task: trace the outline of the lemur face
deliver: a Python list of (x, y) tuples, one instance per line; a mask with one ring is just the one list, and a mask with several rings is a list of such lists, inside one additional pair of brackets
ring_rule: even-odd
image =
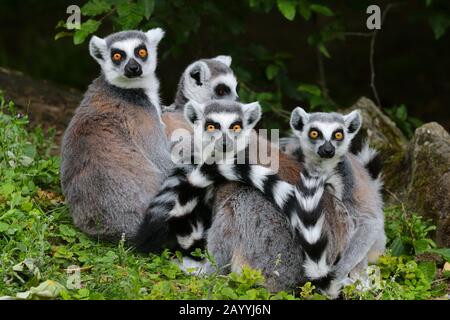
[(228, 56), (218, 56), (211, 59), (206, 59), (200, 60), (190, 65), (186, 70), (183, 81), (184, 88), (183, 93), (188, 100), (193, 100), (201, 103), (205, 103), (211, 100), (227, 100), (236, 101), (238, 100), (237, 89), (237, 81), (230, 67), (232, 59)]
[(300, 144), (303, 154), (313, 160), (322, 162), (334, 159), (338, 159), (348, 152), (351, 141), (361, 127), (361, 117), (359, 111), (354, 111), (347, 115), (343, 115), (336, 113), (306, 113), (302, 108), (298, 107), (291, 113), (291, 126), (294, 132), (300, 138)]
[(261, 116), (261, 107), (258, 102), (243, 104), (236, 102), (215, 100), (202, 105), (194, 101), (190, 101), (186, 104), (184, 112), (187, 120), (194, 127), (194, 143), (196, 147), (216, 155), (221, 155), (230, 156), (238, 153), (247, 147), (252, 130), (259, 120)]
[(144, 33), (139, 31), (126, 31), (113, 34), (103, 39), (93, 36), (90, 42), (90, 53), (100, 65), (107, 80), (114, 85), (125, 88), (144, 88), (148, 86), (149, 76), (153, 75), (155, 71), (157, 63), (157, 46), (164, 35), (163, 29), (157, 28)]

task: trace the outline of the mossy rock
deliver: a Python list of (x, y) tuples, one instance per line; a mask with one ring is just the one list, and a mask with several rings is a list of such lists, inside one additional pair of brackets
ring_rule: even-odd
[(372, 100), (362, 97), (352, 106), (343, 112), (346, 113), (356, 109), (360, 110), (363, 120), (362, 127), (356, 138), (359, 142), (367, 140), (371, 146), (376, 148), (379, 152), (383, 163), (383, 172), (385, 188), (390, 191), (400, 195), (405, 188), (408, 179), (405, 168), (406, 166), (405, 160), (408, 142), (406, 138), (393, 121), (387, 116), (376, 106)]
[(409, 145), (406, 160), (409, 164), (407, 174), (409, 177), (409, 181), (406, 191), (406, 201), (409, 207), (413, 208), (424, 217), (431, 219), (437, 225), (436, 240), (439, 245), (450, 246), (450, 135), (444, 128), (437, 123), (433, 122), (424, 125), (417, 129), (413, 138)]

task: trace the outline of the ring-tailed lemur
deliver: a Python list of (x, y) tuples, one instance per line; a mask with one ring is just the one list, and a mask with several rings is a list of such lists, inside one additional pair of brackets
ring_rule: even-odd
[[(321, 231), (324, 219), (322, 208), (322, 197), (325, 183), (322, 177), (313, 177), (302, 174), (297, 187), (282, 180), (270, 169), (259, 165), (252, 165), (243, 157), (244, 162), (239, 162), (240, 153), (246, 151), (248, 144), (248, 138), (261, 115), (261, 106), (257, 103), (243, 105), (238, 103), (214, 101), (206, 105), (189, 102), (185, 109), (185, 115), (194, 128), (194, 136), (200, 137), (194, 141), (197, 150), (208, 150), (201, 154), (201, 163), (191, 173), (178, 168), (170, 180), (166, 181), (161, 191), (153, 200), (148, 213), (148, 222), (143, 224), (141, 231), (142, 238), (136, 241), (139, 250), (146, 251), (159, 250), (163, 243), (158, 241), (168, 234), (173, 233), (173, 237), (182, 249), (189, 252), (193, 246), (204, 239), (210, 218), (198, 213), (197, 207), (200, 203), (202, 208), (211, 200), (215, 184), (225, 181), (239, 181), (260, 190), (288, 219), (293, 227), (298, 230), (298, 236), (305, 255), (305, 277), (318, 283), (328, 274), (329, 270), (326, 260), (327, 235)], [(211, 156), (215, 158), (216, 162), (208, 161)]]
[[(205, 103), (211, 100), (238, 100), (237, 89), (237, 80), (234, 75), (233, 70), (230, 68), (232, 60), (230, 56), (221, 55), (216, 57), (208, 59), (201, 59), (192, 63), (185, 69), (180, 78), (177, 91), (175, 96), (174, 103), (170, 106), (161, 108), (163, 112), (162, 119), (166, 126), (165, 129), (168, 139), (172, 139), (172, 131), (179, 129), (184, 129), (185, 133), (190, 137), (192, 127), (186, 120), (184, 116), (184, 104), (189, 100), (195, 101), (199, 103)], [(177, 241), (170, 237), (168, 230), (154, 228), (153, 232), (155, 235), (155, 242), (152, 246), (151, 252), (163, 247), (173, 248), (177, 247)], [(164, 184), (159, 194), (164, 194), (166, 186), (180, 180), (182, 175), (186, 174), (192, 170), (192, 166), (186, 166), (175, 169)], [(195, 208), (195, 214), (201, 216), (206, 225), (210, 225), (211, 207), (207, 205), (209, 201), (201, 201), (199, 205)], [(186, 219), (180, 219), (179, 222), (172, 220), (172, 230), (177, 230), (176, 233), (182, 235), (186, 235), (191, 231), (190, 223), (186, 224)], [(204, 248), (204, 239), (197, 241), (192, 247), (199, 247)], [(178, 141), (171, 141), (171, 149), (178, 147)], [(185, 254), (189, 254), (192, 250), (185, 250), (181, 249)], [(212, 197), (211, 192), (207, 193)]]
[[(310, 174), (327, 177), (327, 184), (331, 186), (331, 191), (343, 204), (355, 221), (355, 228), (348, 244), (341, 256), (340, 260), (332, 269), (333, 279), (328, 290), (331, 295), (336, 295), (340, 288), (341, 282), (355, 267), (362, 268), (367, 267), (367, 258), (373, 250), (380, 254), (384, 251), (385, 241), (383, 207), (381, 192), (382, 183), (380, 177), (381, 168), (378, 164), (377, 152), (366, 145), (356, 157), (349, 152), (351, 141), (361, 127), (361, 117), (358, 111), (354, 111), (346, 115), (335, 113), (306, 113), (302, 108), (298, 107), (292, 113), (290, 122), (294, 133), (298, 138), (299, 148), (294, 152)], [(365, 167), (370, 176), (362, 170), (361, 165)]]
[(189, 131), (191, 127), (186, 121), (183, 114), (184, 106), (188, 101), (194, 101), (198, 103), (206, 103), (211, 100), (228, 100), (235, 101), (239, 99), (237, 92), (237, 80), (232, 69), (230, 68), (232, 60), (230, 56), (221, 55), (216, 57), (208, 59), (201, 59), (192, 63), (185, 69), (180, 78), (177, 90), (173, 104), (167, 107), (163, 107), (163, 120), (166, 125), (166, 131), (170, 140), (171, 134), (175, 129), (183, 128)]
[(127, 239), (134, 236), (143, 218), (144, 213), (153, 197), (173, 166), (170, 155), (169, 144), (160, 120), (160, 111), (158, 93), (159, 83), (155, 73), (157, 62), (157, 47), (164, 34), (163, 29), (157, 28), (147, 32), (131, 31), (115, 33), (103, 39), (95, 36), (90, 40), (89, 49), (92, 56), (101, 66), (102, 73), (89, 87), (80, 105), (77, 109), (64, 135), (61, 150), (62, 159), (61, 168), (61, 178), (62, 188), (75, 224), (86, 233), (97, 238), (116, 241), (124, 234)]

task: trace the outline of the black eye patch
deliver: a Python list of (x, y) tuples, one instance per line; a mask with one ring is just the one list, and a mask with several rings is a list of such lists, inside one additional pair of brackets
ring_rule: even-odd
[(221, 129), (221, 125), (218, 123), (214, 121), (208, 120), (205, 122), (205, 126), (204, 128), (206, 132), (208, 128), (208, 127), (212, 125), (215, 129), (219, 130)]
[[(135, 48), (134, 52), (135, 56), (142, 60), (142, 61), (146, 61), (148, 57), (148, 51), (145, 45), (143, 44), (142, 44)], [(143, 58), (140, 54), (140, 50), (145, 50), (145, 55)]]
[(226, 85), (222, 83), (216, 86), (214, 90), (216, 95), (221, 97), (222, 96), (229, 95), (231, 93), (231, 89)]
[[(127, 56), (125, 52), (123, 50), (117, 49), (111, 49), (111, 59), (114, 65), (119, 65), (125, 60)], [(117, 55), (120, 55), (120, 59), (115, 59), (116, 54)]]
[(308, 135), (311, 137), (312, 132), (317, 132), (317, 139), (322, 138), (323, 138), (323, 134), (322, 133), (318, 128), (313, 127), (311, 128), (310, 129)]
[(241, 121), (237, 121), (233, 122), (230, 126), (229, 129), (233, 130), (235, 126), (237, 126), (238, 125), (242, 131), (243, 127), (244, 129), (243, 124), (243, 122)]
[(335, 130), (332, 134), (332, 138), (333, 140), (342, 141), (344, 137), (345, 136), (344, 131), (343, 129), (339, 129)]

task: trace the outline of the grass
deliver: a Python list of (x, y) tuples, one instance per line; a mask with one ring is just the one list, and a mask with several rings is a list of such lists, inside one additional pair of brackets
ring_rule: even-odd
[[(0, 279), (0, 296), (17, 297), (23, 299), (201, 299), (324, 299), (310, 283), (292, 292), (269, 293), (263, 286), (264, 279), (259, 271), (246, 268), (240, 275), (233, 273), (226, 276), (215, 274), (204, 278), (187, 276), (171, 260), (177, 255), (166, 251), (160, 255), (142, 256), (125, 247), (123, 242), (114, 245), (93, 240), (76, 229), (73, 225), (60, 190), (59, 177), (59, 157), (50, 155), (53, 132), (44, 133), (41, 129), (29, 129), (27, 117), (17, 113), (12, 102), (6, 103), (0, 95)], [(427, 299), (447, 297), (449, 272), (442, 272), (443, 263), (450, 260), (450, 249), (437, 249), (433, 241), (427, 237), (434, 227), (400, 207), (391, 207), (386, 210), (386, 230), (390, 239), (388, 252), (377, 265), (371, 267), (372, 272), (380, 276), (374, 280), (377, 284), (369, 290), (360, 290), (361, 284), (356, 283), (344, 289), (344, 299)]]

